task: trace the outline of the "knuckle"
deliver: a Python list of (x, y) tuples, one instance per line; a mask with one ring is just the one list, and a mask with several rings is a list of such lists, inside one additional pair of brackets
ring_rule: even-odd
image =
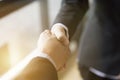
[(44, 32), (48, 33), (50, 31), (46, 29)]
[(65, 39), (65, 37), (61, 35), (61, 36), (58, 37), (58, 38), (60, 41), (64, 41)]

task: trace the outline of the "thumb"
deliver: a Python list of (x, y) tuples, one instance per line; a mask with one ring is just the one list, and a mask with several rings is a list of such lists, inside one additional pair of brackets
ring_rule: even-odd
[(65, 31), (64, 27), (61, 27), (63, 26), (59, 24), (55, 24), (52, 28), (51, 30), (52, 34), (54, 34), (57, 38), (57, 39), (63, 43), (64, 45), (68, 45), (69, 43), (69, 41)]

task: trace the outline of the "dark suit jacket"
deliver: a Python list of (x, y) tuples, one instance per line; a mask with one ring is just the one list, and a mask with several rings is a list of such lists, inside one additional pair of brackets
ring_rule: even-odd
[[(89, 7), (90, 8), (86, 7), (88, 6), (88, 1), (86, 0), (63, 0), (62, 5), (62, 6), (59, 13), (56, 18), (54, 23), (62, 23), (67, 26), (69, 30), (70, 38), (72, 37), (75, 32), (77, 27), (83, 16), (86, 11), (87, 11), (86, 17), (86, 21), (84, 22), (84, 26), (82, 35), (80, 43), (80, 47), (79, 52), (80, 50), (79, 61), (80, 65), (84, 65), (88, 67), (92, 67), (111, 75), (118, 75), (116, 74), (120, 73), (120, 0), (90, 0)], [(88, 9), (88, 11), (86, 10)]]
[(18, 76), (17, 75), (15, 79), (12, 80), (58, 80), (57, 73), (56, 69), (55, 68), (51, 63), (51, 62), (44, 58), (43, 58), (37, 57), (39, 58), (34, 58), (27, 66)]

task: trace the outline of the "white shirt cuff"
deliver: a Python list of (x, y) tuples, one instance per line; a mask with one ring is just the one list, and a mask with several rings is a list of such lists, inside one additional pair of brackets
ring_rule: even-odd
[(48, 59), (54, 66), (57, 70), (57, 68), (56, 65), (52, 58), (47, 54), (42, 52), (38, 52), (38, 50), (36, 49), (33, 54), (33, 58), (36, 57), (40, 57)]
[(120, 78), (118, 76), (112, 75), (107, 74), (100, 71), (94, 68), (90, 67), (89, 70), (96, 75), (104, 78), (109, 78), (113, 80), (119, 80)]

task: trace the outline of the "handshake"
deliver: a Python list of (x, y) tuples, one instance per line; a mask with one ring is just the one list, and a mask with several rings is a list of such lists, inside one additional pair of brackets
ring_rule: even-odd
[[(58, 71), (64, 68), (68, 59), (70, 55), (69, 44), (68, 34), (66, 33), (68, 33), (67, 29), (65, 29), (64, 25), (59, 24), (55, 24), (52, 28), (51, 30), (46, 30), (40, 34), (40, 36), (38, 42), (38, 46), (34, 53), (29, 54), (26, 58), (17, 65), (10, 70), (4, 75), (3, 75), (1, 79), (4, 80), (16, 80), (16, 78), (18, 78), (17, 80), (22, 80), (20, 79), (28, 80), (49, 80), (45, 78), (50, 78), (50, 80), (57, 80), (57, 76), (55, 71), (54, 73), (54, 69), (50, 66), (51, 64), (43, 64), (42, 60), (43, 61), (47, 61), (45, 60), (48, 59), (49, 63), (51, 62), (53, 64), (57, 71)], [(45, 69), (51, 70), (48, 74), (48, 71), (46, 70), (42, 70)], [(40, 57), (39, 59), (34, 57)], [(53, 76), (54, 74), (54, 77), (50, 77), (49, 76)], [(42, 59), (42, 58), (46, 58), (46, 59)], [(30, 79), (29, 78), (28, 76), (30, 76)], [(46, 77), (44, 76), (48, 76), (48, 77)], [(33, 64), (34, 61), (34, 66)], [(41, 68), (40, 66), (41, 64)], [(36, 65), (37, 64), (39, 65)]]
[(46, 30), (41, 33), (38, 41), (38, 48), (39, 52), (41, 52), (48, 55), (52, 61), (53, 61), (57, 71), (58, 71), (64, 68), (68, 59), (70, 55), (69, 43), (69, 39), (67, 38), (69, 38), (67, 29), (63, 26), (65, 25), (55, 24), (52, 28), (51, 30)]

